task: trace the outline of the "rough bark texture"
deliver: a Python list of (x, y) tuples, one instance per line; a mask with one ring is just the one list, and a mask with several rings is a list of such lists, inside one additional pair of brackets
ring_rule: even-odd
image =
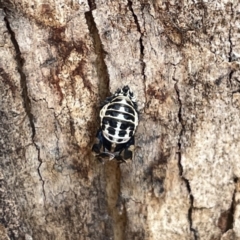
[[(0, 178), (0, 239), (62, 239), (167, 240), (183, 239), (200, 240), (217, 240), (240, 239), (240, 122), (240, 4), (238, 0), (196, 1), (157, 1), (145, 0), (137, 1), (83, 0), (79, 1), (57, 0), (44, 1), (40, 0), (0, 0)], [(119, 165), (115, 162), (100, 164), (91, 154), (91, 146), (99, 124), (98, 115), (99, 103), (117, 88), (129, 84), (137, 97), (140, 113), (140, 121), (136, 136), (136, 147), (134, 159), (126, 164)]]

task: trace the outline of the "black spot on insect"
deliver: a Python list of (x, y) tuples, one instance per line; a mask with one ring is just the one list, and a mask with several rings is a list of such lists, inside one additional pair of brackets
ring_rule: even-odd
[(110, 105), (108, 108), (108, 110), (119, 110), (121, 106), (121, 104), (113, 104), (115, 105)]
[(107, 110), (106, 113), (107, 117), (108, 115), (117, 117), (119, 114), (118, 112), (110, 110)]
[(109, 120), (109, 123), (111, 127), (116, 128), (117, 128), (117, 121), (111, 120)]
[(132, 108), (125, 106), (124, 105), (124, 110), (129, 113), (132, 114), (134, 114), (134, 110)]
[(134, 116), (127, 114), (125, 114), (123, 115), (126, 120), (130, 120), (134, 121)]
[(125, 136), (127, 132), (125, 131), (119, 131), (119, 135), (120, 137), (124, 137)]
[(108, 127), (107, 129), (109, 133), (109, 134), (114, 135), (115, 135), (115, 129), (111, 127)]
[(128, 124), (127, 123), (123, 123), (123, 121), (120, 126), (120, 129), (122, 129), (126, 130), (128, 128)]
[(120, 128), (121, 129), (125, 130), (129, 128), (130, 130), (134, 130), (134, 126), (135, 128), (134, 124), (127, 122), (122, 122)]
[(113, 128), (116, 128), (117, 126), (117, 121), (113, 119), (106, 117), (104, 117), (103, 120), (103, 126), (108, 125), (109, 125)]

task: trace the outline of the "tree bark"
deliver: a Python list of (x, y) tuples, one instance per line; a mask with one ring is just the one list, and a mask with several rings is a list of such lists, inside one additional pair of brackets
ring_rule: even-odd
[[(153, 1), (149, 0), (133, 1), (86, 0), (76, 1), (59, 0), (42, 1), (12, 0), (0, 1), (0, 193), (0, 239), (26, 239), (137, 240), (172, 240), (176, 239), (211, 240), (240, 239), (240, 158), (240, 125), (239, 121), (240, 101), (240, 3), (236, 0), (200, 1)], [(102, 164), (93, 157), (91, 149), (99, 123), (98, 115), (100, 102), (122, 85), (130, 85), (138, 101), (140, 120), (135, 139), (135, 153), (132, 161), (120, 165), (113, 161)]]

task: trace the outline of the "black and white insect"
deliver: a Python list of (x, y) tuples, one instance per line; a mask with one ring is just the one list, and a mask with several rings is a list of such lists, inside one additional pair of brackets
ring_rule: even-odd
[(92, 148), (92, 150), (100, 161), (105, 160), (105, 159), (110, 160), (115, 159), (120, 162), (124, 162), (129, 159), (133, 159), (132, 158), (134, 147), (134, 136), (138, 123), (138, 114), (136, 100), (132, 91), (127, 85), (116, 91), (112, 96), (106, 98), (100, 110), (100, 128), (97, 133), (95, 143)]

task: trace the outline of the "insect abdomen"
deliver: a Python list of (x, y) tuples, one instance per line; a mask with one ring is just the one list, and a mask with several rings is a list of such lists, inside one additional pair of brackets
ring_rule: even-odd
[(130, 103), (132, 103), (123, 98), (122, 96), (120, 99), (119, 97), (114, 99), (108, 104), (103, 107), (100, 113), (101, 120), (101, 124), (104, 137), (110, 141), (110, 142), (118, 144), (125, 143), (130, 140), (130, 139), (133, 135), (136, 128), (138, 122), (137, 115), (136, 111)]

